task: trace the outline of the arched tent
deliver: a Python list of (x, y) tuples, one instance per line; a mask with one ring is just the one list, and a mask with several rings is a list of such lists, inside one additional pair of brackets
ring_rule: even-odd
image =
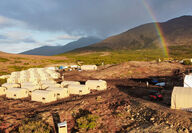
[(11, 89), (6, 90), (6, 96), (7, 98), (11, 98), (16, 99), (25, 98), (29, 96), (28, 91), (27, 89), (21, 88), (9, 88)]
[(69, 86), (68, 84), (68, 89), (70, 94), (84, 95), (90, 93), (90, 92), (89, 88), (85, 85), (80, 85), (70, 84)]
[(97, 70), (97, 66), (95, 65), (82, 65), (81, 68), (81, 70), (86, 70), (84, 71), (91, 70)]
[(47, 90), (36, 90), (32, 92), (31, 96), (31, 100), (34, 101), (45, 103), (47, 103), (52, 102), (57, 100), (57, 97), (54, 92)]
[(172, 90), (171, 103), (171, 108), (174, 109), (187, 109), (192, 108), (192, 88), (186, 87), (174, 87), (173, 92)]
[(184, 87), (192, 87), (192, 75), (186, 75), (184, 79)]
[(71, 84), (80, 85), (80, 82), (76, 81), (64, 81), (61, 83), (61, 87), (65, 88), (66, 87)]
[(6, 87), (0, 87), (0, 96), (5, 95), (5, 93), (7, 89)]
[(107, 82), (103, 80), (87, 80), (85, 84), (89, 89), (94, 90), (106, 90), (107, 88)]
[(64, 98), (69, 97), (69, 95), (68, 88), (49, 88), (46, 90), (52, 91), (54, 94), (55, 92), (55, 94), (57, 97), (57, 99), (61, 99)]

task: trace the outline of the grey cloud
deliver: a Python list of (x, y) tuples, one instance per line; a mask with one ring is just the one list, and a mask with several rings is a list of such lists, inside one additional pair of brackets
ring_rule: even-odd
[[(53, 32), (60, 31), (65, 32), (72, 35), (94, 35), (107, 36), (121, 32), (138, 25), (149, 22), (153, 21), (144, 6), (141, 0), (1, 0), (0, 9), (0, 14), (27, 23), (30, 28), (37, 30)], [(183, 15), (188, 13), (192, 13), (191, 8), (189, 8), (192, 4), (191, 0), (145, 0), (150, 5), (153, 10), (154, 14), (156, 14), (159, 21), (163, 21), (168, 19), (179, 15)]]

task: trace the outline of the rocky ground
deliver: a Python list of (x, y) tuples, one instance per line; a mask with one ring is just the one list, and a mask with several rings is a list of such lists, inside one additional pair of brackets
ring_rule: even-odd
[[(153, 132), (158, 133), (165, 132), (163, 133), (174, 132), (192, 132), (192, 113), (179, 110), (174, 110), (170, 109), (170, 99), (171, 91), (175, 85), (182, 86), (182, 75), (174, 75), (174, 71), (177, 69), (185, 70), (184, 66), (176, 63), (158, 63), (160, 64), (149, 62), (129, 62), (118, 65), (111, 65), (99, 68), (99, 71), (87, 72), (83, 71), (79, 72), (77, 71), (65, 72), (65, 80), (74, 80), (84, 82), (89, 79), (105, 79), (108, 84), (108, 89), (105, 91), (96, 91), (84, 96), (74, 96), (51, 103), (45, 104), (30, 101), (30, 98), (19, 100), (12, 100), (4, 97), (0, 97), (0, 117), (1, 123), (5, 123), (1, 127), (1, 129), (7, 131), (16, 130), (23, 119), (28, 118), (40, 117), (56, 131), (55, 123), (66, 120), (68, 124), (68, 132), (86, 132), (95, 133), (116, 132), (147, 133)], [(96, 124), (93, 129), (90, 129), (86, 131), (77, 129), (75, 114), (79, 114), (79, 111), (97, 116)], [(162, 101), (149, 101), (148, 95), (151, 90), (156, 90), (158, 89), (162, 89), (165, 99)], [(146, 81), (154, 76), (161, 81), (166, 81), (166, 87), (162, 88), (152, 85), (146, 86)]]

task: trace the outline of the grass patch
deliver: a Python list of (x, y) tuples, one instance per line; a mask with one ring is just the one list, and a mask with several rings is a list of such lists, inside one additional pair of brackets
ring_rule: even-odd
[(0, 62), (5, 62), (9, 61), (9, 59), (0, 57)]
[(9, 66), (7, 67), (11, 70), (9, 71), (20, 71), (28, 69), (29, 67), (22, 66), (18, 66), (14, 65), (15, 66)]
[(156, 60), (160, 58), (165, 58), (163, 51), (159, 49), (146, 49), (142, 50), (125, 50), (109, 51), (105, 51), (110, 53), (109, 55), (103, 56), (103, 52), (99, 52), (86, 55), (79, 55), (79, 53), (71, 53), (61, 54), (67, 57), (70, 61), (74, 62), (81, 61), (85, 63), (83, 64), (94, 64), (101, 65), (102, 63), (107, 64), (118, 64), (123, 62), (132, 61), (147, 61)]
[(87, 110), (84, 110), (80, 109), (79, 111), (75, 116), (75, 124), (76, 124), (75, 128), (76, 130), (81, 132), (85, 132), (92, 129), (96, 128), (98, 126), (97, 121), (99, 117), (95, 115), (91, 114), (92, 113)]
[(7, 82), (7, 79), (0, 79), (0, 85), (1, 85)]
[(48, 133), (52, 132), (52, 128), (46, 124), (41, 120), (26, 120), (25, 122), (24, 120), (18, 130), (18, 133)]

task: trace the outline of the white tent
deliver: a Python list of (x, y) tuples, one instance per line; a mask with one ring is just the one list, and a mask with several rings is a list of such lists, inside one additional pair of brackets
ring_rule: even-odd
[(185, 109), (192, 108), (192, 88), (186, 87), (174, 87), (173, 92), (172, 90), (171, 103), (171, 108), (174, 109)]
[(7, 89), (10, 88), (20, 88), (21, 87), (20, 84), (14, 83), (6, 83), (2, 84), (2, 87), (6, 87)]
[(80, 82), (76, 81), (64, 81), (61, 83), (61, 87), (65, 88), (66, 87), (71, 84), (80, 85)]
[(0, 87), (0, 96), (5, 95), (5, 93), (7, 89), (6, 87)]
[(68, 84), (68, 89), (70, 94), (84, 95), (90, 93), (90, 92), (89, 88), (85, 85), (80, 85), (70, 84), (69, 86)]
[(107, 88), (107, 82), (103, 80), (87, 80), (89, 81), (85, 81), (87, 82), (85, 83), (88, 88), (92, 90), (106, 90)]
[(28, 94), (28, 90), (23, 88), (9, 88), (11, 89), (7, 89), (6, 92), (6, 97), (9, 98), (17, 99), (21, 98), (25, 98), (29, 96)]
[(84, 71), (89, 70), (97, 70), (97, 66), (95, 65), (82, 65), (81, 68), (81, 70), (86, 70)]
[(57, 100), (58, 99), (69, 97), (69, 95), (68, 88), (48, 88), (47, 90), (51, 91), (57, 96)]
[(31, 96), (31, 100), (34, 101), (45, 103), (47, 103), (52, 102), (57, 100), (57, 97), (54, 92), (47, 90), (36, 90), (32, 92)]
[(192, 87), (192, 75), (186, 75), (184, 79), (184, 87)]

